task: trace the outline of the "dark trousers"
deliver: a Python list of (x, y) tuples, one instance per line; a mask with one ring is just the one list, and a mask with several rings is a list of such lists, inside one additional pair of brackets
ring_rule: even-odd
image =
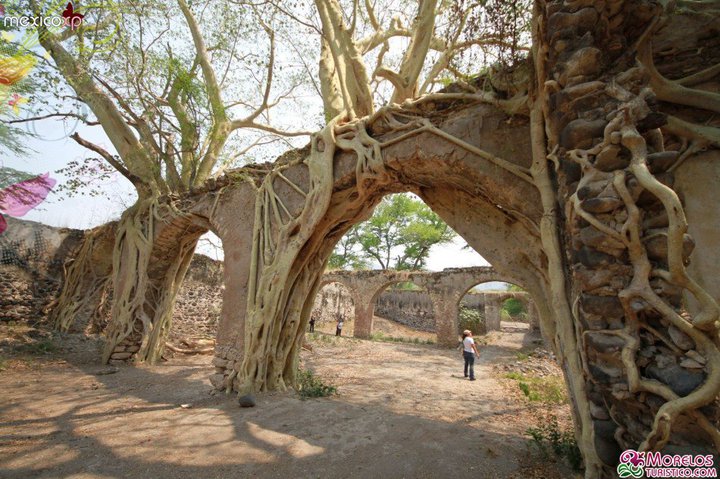
[(475, 355), (471, 352), (463, 351), (464, 365), (464, 376), (467, 377), (469, 376), (470, 379), (474, 379), (474, 363)]
[(341, 336), (341, 333), (342, 329), (336, 327), (336, 336)]
[(314, 332), (315, 328), (314, 326), (315, 326), (314, 322), (310, 322), (309, 324), (310, 328), (309, 327), (309, 332)]

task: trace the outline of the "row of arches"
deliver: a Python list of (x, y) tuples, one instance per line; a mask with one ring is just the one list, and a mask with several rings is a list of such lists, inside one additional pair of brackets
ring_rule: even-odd
[[(476, 267), (472, 268), (452, 269), (437, 272), (354, 271), (326, 273), (319, 288), (335, 284), (345, 289), (352, 302), (351, 312), (353, 321), (351, 334), (355, 337), (370, 338), (373, 332), (373, 326), (378, 300), (381, 294), (394, 285), (408, 282), (415, 284), (429, 303), (428, 307), (438, 343), (445, 346), (452, 346), (457, 343), (460, 320), (461, 303), (468, 293), (479, 284), (506, 279), (490, 267)], [(485, 319), (484, 330), (489, 331), (500, 329), (500, 313), (503, 303), (509, 299), (515, 299), (522, 303), (532, 327), (539, 328), (539, 322), (533, 301), (529, 294), (521, 291), (485, 291), (480, 293), (483, 297), (481, 302)], [(340, 314), (340, 303), (333, 305)], [(347, 305), (341, 314), (347, 314)]]

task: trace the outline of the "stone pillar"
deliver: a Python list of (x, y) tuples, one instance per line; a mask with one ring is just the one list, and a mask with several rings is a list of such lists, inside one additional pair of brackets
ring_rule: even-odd
[(494, 298), (489, 295), (485, 295), (485, 302), (484, 306), (485, 310), (485, 314), (486, 332), (488, 332), (496, 330), (500, 330), (500, 310), (498, 301)]
[(354, 310), (355, 314), (354, 337), (365, 339), (369, 339), (372, 331), (374, 308), (374, 296), (367, 297), (359, 296), (355, 298)]
[(539, 315), (536, 307), (533, 301), (527, 301), (525, 304), (527, 312), (527, 316), (529, 325), (531, 331), (540, 331)]
[(458, 342), (458, 302), (454, 295), (447, 293), (429, 293), (431, 299), (434, 313), (437, 338), (438, 344), (442, 346), (455, 347)]

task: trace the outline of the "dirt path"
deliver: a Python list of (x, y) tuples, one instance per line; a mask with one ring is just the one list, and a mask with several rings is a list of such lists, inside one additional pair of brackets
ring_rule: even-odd
[(493, 374), (491, 365), (514, 361), (516, 352), (533, 345), (526, 329), (509, 327), (493, 338), (493, 345), (482, 348), (474, 382), (463, 380), (460, 353), (425, 345), (372, 342), (326, 336), (313, 341), (313, 352), (303, 351), (303, 363), (325, 381), (338, 387), (338, 396), (301, 401), (293, 394), (260, 395), (255, 409), (240, 409), (229, 396), (209, 394), (210, 357), (178, 358), (158, 367), (122, 367), (111, 375), (107, 367), (88, 363), (77, 353), (68, 353), (59, 358), (28, 361), (8, 361), (0, 375), (0, 478), (243, 478), (247, 477), (270, 478), (508, 478), (541, 477), (548, 479), (570, 477), (567, 471), (547, 462), (538, 476), (538, 459), (530, 454), (524, 434), (532, 410), (525, 401), (507, 391)]

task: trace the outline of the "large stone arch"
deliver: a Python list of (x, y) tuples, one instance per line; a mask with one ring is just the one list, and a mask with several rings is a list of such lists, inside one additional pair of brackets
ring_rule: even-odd
[[(523, 277), (528, 288), (542, 294), (546, 287), (542, 275), (543, 253), (535, 225), (541, 216), (539, 195), (514, 174), (496, 165), (492, 157), (511, 157), (522, 171), (531, 163), (527, 132), (527, 121), (513, 117), (492, 106), (481, 104), (470, 104), (435, 110), (430, 116), (443, 134), (459, 138), (469, 149), (465, 149), (435, 133), (426, 132), (420, 124), (400, 141), (393, 139), (399, 135), (388, 127), (388, 118), (379, 116), (365, 127), (380, 141), (389, 143), (382, 151), (382, 165), (359, 167), (357, 153), (350, 151), (339, 151), (332, 157), (332, 189), (328, 196), (326, 211), (308, 229), (307, 239), (297, 247), (293, 277), (284, 287), (288, 306), (276, 322), (298, 330), (308, 317), (290, 315), (307, 311), (320, 284), (323, 266), (334, 245), (352, 225), (367, 218), (383, 195), (410, 190), (424, 200), (507, 278)], [(251, 260), (253, 256), (253, 209), (247, 205), (262, 206), (255, 203), (262, 180), (268, 183), (283, 205), (275, 207), (298, 216), (303, 214), (310, 178), (304, 150), (294, 157), (280, 160), (282, 174), (276, 174), (269, 183), (267, 169), (255, 176), (219, 185), (223, 191), (210, 220), (226, 248), (226, 295), (217, 342), (217, 364), (223, 364), (229, 372), (244, 358), (245, 340), (251, 326), (246, 320)], [(479, 233), (472, 225), (493, 225)], [(367, 334), (360, 320), (356, 327), (360, 335)], [(408, 107), (405, 112), (418, 115), (416, 107)], [(280, 229), (274, 224), (269, 227), (275, 235)], [(473, 153), (480, 146), (488, 153)], [(468, 205), (458, 212), (457, 204)], [(448, 172), (438, 176), (438, 170)]]

